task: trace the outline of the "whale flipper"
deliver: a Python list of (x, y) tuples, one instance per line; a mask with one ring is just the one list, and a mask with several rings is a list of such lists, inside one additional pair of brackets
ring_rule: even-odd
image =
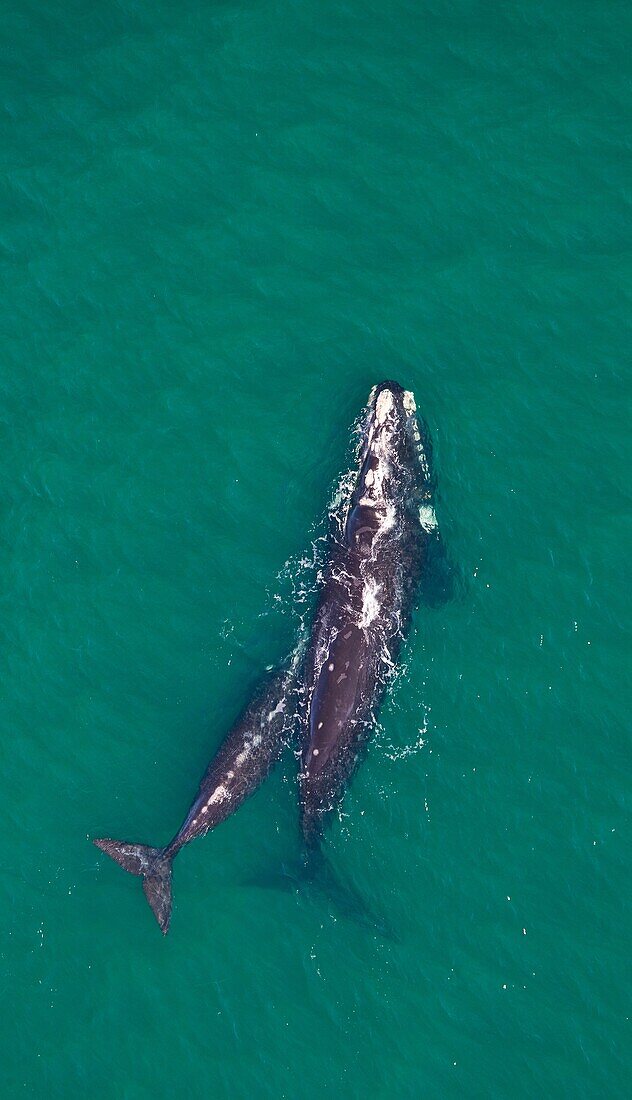
[(458, 596), (462, 582), (459, 572), (449, 553), (438, 527), (427, 540), (425, 564), (418, 581), (421, 600), (427, 607), (434, 609), (441, 608)]
[(108, 855), (124, 869), (137, 876), (143, 876), (143, 890), (163, 934), (167, 933), (169, 926), (172, 902), (171, 891), (171, 869), (172, 859), (165, 855), (165, 850), (144, 845), (121, 842), (109, 839), (95, 839), (94, 844)]

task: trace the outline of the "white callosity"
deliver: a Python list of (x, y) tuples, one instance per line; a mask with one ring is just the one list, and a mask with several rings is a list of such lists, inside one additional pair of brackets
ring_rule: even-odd
[[(386, 489), (388, 480), (394, 476), (393, 463), (392, 433), (390, 429), (395, 426), (396, 409), (393, 394), (389, 389), (384, 389), (378, 396), (369, 430), (367, 452), (372, 458), (373, 464), (364, 474), (363, 493), (359, 504), (372, 508), (379, 522), (374, 541), (374, 554), (378, 541), (395, 526), (396, 519), (396, 507), (388, 498)], [(358, 622), (360, 628), (367, 631), (378, 618), (380, 610), (380, 586), (373, 573), (373, 555), (362, 564), (361, 571), (363, 583), (362, 607)], [(368, 400), (373, 401), (374, 390)]]
[(378, 425), (383, 425), (388, 415), (394, 408), (394, 401), (392, 393), (389, 389), (383, 389), (380, 393), (377, 399), (375, 410), (375, 420)]
[[(393, 446), (393, 437), (398, 428), (396, 399), (389, 388), (382, 389), (375, 399), (376, 387), (369, 394), (368, 410), (356, 429), (364, 434), (365, 441), (359, 458), (362, 466), (370, 456), (371, 461), (363, 476), (359, 504), (372, 509), (378, 521), (372, 552), (361, 564), (362, 590), (357, 625), (365, 631), (378, 627), (381, 607), (382, 587), (375, 576), (374, 561), (380, 540), (395, 527), (397, 520), (397, 508), (388, 491), (388, 483), (399, 477), (397, 448)], [(412, 391), (404, 391), (402, 401), (407, 423), (407, 429), (413, 440), (423, 474), (428, 479), (430, 470), (416, 416), (417, 408)], [(358, 474), (350, 470), (341, 481), (332, 503), (332, 511), (337, 511), (344, 500), (344, 512), (350, 505), (354, 481)], [(432, 531), (438, 526), (434, 510), (428, 500), (419, 507), (419, 523), (426, 532)], [(326, 643), (316, 658), (316, 668), (333, 670), (329, 656), (330, 646)], [(353, 581), (339, 565), (335, 578), (340, 582)]]
[[(374, 464), (365, 472), (360, 504), (373, 508), (379, 519), (376, 542), (394, 527), (396, 520), (396, 508), (389, 500), (385, 490), (388, 479), (398, 476), (394, 465), (394, 456), (389, 428), (395, 419), (395, 402), (392, 392), (385, 388), (378, 395), (368, 427), (365, 457), (370, 453)], [(424, 478), (428, 480), (430, 476), (429, 462), (423, 444), (416, 415), (417, 409), (414, 394), (410, 391), (403, 391), (402, 403)], [(378, 596), (380, 587), (370, 573), (370, 558), (363, 571), (364, 586), (362, 608), (359, 625), (366, 630), (377, 617), (380, 609)], [(419, 523), (427, 533), (437, 530), (437, 521), (433, 505), (427, 499), (419, 508)], [(369, 397), (369, 406), (375, 399), (375, 386)]]
[(389, 440), (388, 421), (394, 411), (394, 401), (392, 393), (388, 390), (383, 390), (378, 396), (372, 421), (369, 431), (367, 454), (371, 455), (375, 465), (369, 468), (364, 476), (363, 495), (359, 503), (380, 510), (384, 516), (384, 520), (390, 520), (387, 529), (392, 525), (392, 518), (387, 515), (385, 492), (386, 479), (391, 472), (391, 456), (389, 452)]
[[(409, 417), (409, 422), (411, 425), (413, 439), (416, 445), (419, 460), (423, 473), (426, 478), (430, 477), (429, 463), (422, 444), (420, 432), (415, 414), (417, 410), (415, 399), (412, 391), (405, 391), (403, 397), (403, 406)], [(422, 526), (426, 525), (422, 520)]]

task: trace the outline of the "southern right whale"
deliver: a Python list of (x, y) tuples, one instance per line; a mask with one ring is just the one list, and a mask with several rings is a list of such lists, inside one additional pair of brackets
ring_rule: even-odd
[(302, 678), (300, 712), (302, 748), (299, 779), (302, 833), (310, 863), (319, 866), (313, 857), (319, 848), (323, 827), (338, 805), (373, 726), (375, 714), (395, 664), (415, 600), (416, 589), (433, 543), (439, 540), (434, 508), (430, 442), (426, 427), (418, 418), (413, 394), (394, 381), (386, 381), (373, 388), (360, 428), (359, 466), (352, 492), (340, 503), (336, 512)]
[(173, 859), (184, 845), (213, 829), (235, 812), (260, 785), (280, 756), (294, 722), (293, 708), (296, 656), (292, 663), (281, 671), (259, 692), (245, 709), (229, 732), (203, 776), (199, 789), (179, 830), (170, 842), (163, 848), (103, 838), (94, 840), (95, 844), (128, 872), (143, 878), (143, 891), (164, 935), (168, 931), (172, 908), (171, 871)]

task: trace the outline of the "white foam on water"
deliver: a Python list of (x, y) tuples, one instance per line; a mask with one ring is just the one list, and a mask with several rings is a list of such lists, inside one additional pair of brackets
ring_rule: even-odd
[(361, 616), (359, 622), (359, 626), (366, 630), (370, 625), (378, 616), (380, 609), (380, 604), (378, 598), (380, 587), (372, 576), (366, 579), (363, 595), (363, 603)]

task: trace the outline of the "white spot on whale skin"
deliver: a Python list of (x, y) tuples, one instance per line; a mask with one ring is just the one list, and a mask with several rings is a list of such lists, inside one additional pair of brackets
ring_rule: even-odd
[(318, 756), (319, 754), (319, 750), (318, 748), (314, 748), (313, 751), (313, 756)]
[(221, 783), (215, 790), (209, 799), (208, 806), (225, 800), (229, 795), (228, 789)]
[(235, 764), (240, 767), (248, 758), (250, 754), (251, 750), (251, 746), (250, 742), (246, 742), (242, 750), (235, 759)]
[(317, 727), (319, 731), (323, 726), (323, 722), (321, 721), (320, 720)]
[(436, 516), (433, 508), (429, 505), (424, 505), (419, 508), (419, 520), (422, 527), (427, 531), (435, 530), (438, 526)]
[(333, 672), (335, 667), (333, 662), (330, 662), (328, 666), (328, 670), (329, 672)]
[(403, 397), (403, 406), (406, 411), (412, 413), (416, 412), (416, 404), (414, 396), (411, 391), (405, 391)]
[(369, 487), (373, 484), (374, 478), (374, 471), (370, 468), (365, 475), (365, 487)]

